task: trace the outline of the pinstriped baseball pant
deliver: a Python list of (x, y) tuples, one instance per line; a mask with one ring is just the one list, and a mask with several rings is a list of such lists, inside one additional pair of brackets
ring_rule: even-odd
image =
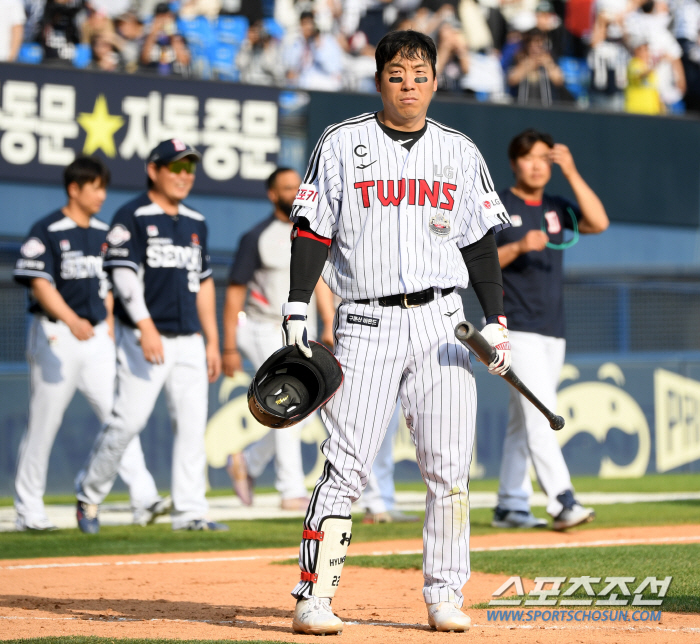
[[(305, 520), (305, 529), (317, 530), (323, 518), (329, 516), (350, 516), (351, 505), (361, 494), (399, 397), (417, 452), (417, 462), (427, 486), (426, 513), (423, 533), (424, 551), (424, 596), (426, 603), (452, 601), (461, 606), (463, 601), (461, 590), (469, 577), (469, 533), (468, 478), (474, 438), (476, 410), (476, 391), (467, 351), (454, 337), (454, 326), (464, 318), (460, 295), (455, 292), (418, 308), (382, 307), (343, 301), (336, 312), (336, 357), (343, 368), (344, 381), (337, 393), (322, 409), (322, 418), (330, 435), (321, 448), (328, 461), (315, 488)], [(300, 569), (312, 573), (317, 541), (303, 540), (300, 547)], [(309, 582), (299, 582), (291, 593), (298, 598), (311, 596), (313, 590)]]

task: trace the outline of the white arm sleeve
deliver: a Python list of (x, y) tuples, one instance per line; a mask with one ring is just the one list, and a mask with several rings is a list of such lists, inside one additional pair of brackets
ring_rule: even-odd
[(136, 273), (132, 269), (124, 267), (115, 267), (112, 271), (112, 279), (114, 286), (115, 293), (119, 298), (130, 317), (135, 324), (142, 320), (151, 317), (145, 302), (143, 288)]

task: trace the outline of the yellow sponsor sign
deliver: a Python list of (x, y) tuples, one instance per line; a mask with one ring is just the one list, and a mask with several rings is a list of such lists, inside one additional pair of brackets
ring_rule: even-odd
[(700, 382), (662, 369), (657, 369), (654, 373), (656, 439), (656, 471), (661, 473), (700, 459)]

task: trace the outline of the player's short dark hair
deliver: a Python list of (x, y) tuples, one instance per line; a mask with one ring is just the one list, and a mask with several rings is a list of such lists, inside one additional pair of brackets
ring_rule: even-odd
[(528, 154), (537, 142), (544, 142), (550, 149), (554, 147), (554, 139), (550, 134), (537, 131), (537, 130), (530, 128), (517, 135), (510, 143), (508, 149), (508, 158), (513, 161)]
[(436, 61), (437, 55), (435, 43), (428, 35), (412, 30), (388, 32), (378, 43), (375, 51), (376, 71), (380, 75), (386, 64), (390, 63), (397, 55), (407, 59), (420, 59), (430, 64), (434, 77), (436, 73)]
[(290, 167), (278, 167), (272, 172), (266, 181), (266, 189), (268, 190), (272, 189), (275, 185), (278, 176), (283, 173), (288, 172), (294, 172), (295, 170)]
[(110, 171), (103, 161), (98, 158), (89, 156), (79, 156), (65, 168), (63, 173), (64, 187), (67, 193), (70, 184), (77, 183), (80, 188), (87, 183), (92, 183), (99, 178), (103, 186), (108, 187), (111, 177)]

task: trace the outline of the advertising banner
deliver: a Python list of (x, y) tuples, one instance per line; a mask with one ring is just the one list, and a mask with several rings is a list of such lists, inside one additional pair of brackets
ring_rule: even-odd
[(0, 64), (0, 179), (61, 183), (61, 170), (79, 154), (99, 155), (106, 160), (112, 172), (112, 187), (140, 190), (145, 187), (144, 161), (152, 148), (164, 139), (177, 138), (197, 148), (203, 156), (197, 179), (197, 192), (240, 197), (265, 197), (264, 181), (276, 167), (280, 144), (278, 125), (278, 89), (220, 82), (173, 79), (156, 76), (113, 74), (7, 64)]

